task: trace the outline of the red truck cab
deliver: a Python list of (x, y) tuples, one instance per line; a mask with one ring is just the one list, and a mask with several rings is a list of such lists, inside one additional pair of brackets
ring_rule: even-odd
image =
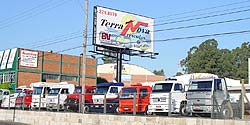
[[(77, 86), (76, 88), (75, 86), (75, 90), (73, 94), (69, 94), (67, 97), (67, 98), (64, 103), (65, 110), (67, 110), (78, 111), (79, 107), (79, 100), (81, 97), (82, 88), (81, 86)], [(95, 87), (93, 86), (85, 86), (85, 106), (89, 105), (87, 104), (91, 104), (93, 103), (92, 98), (92, 96), (95, 90)]]
[(134, 93), (136, 97), (136, 112), (139, 113), (147, 113), (149, 102), (150, 104), (150, 94), (152, 91), (152, 90), (151, 86), (144, 86), (140, 84), (132, 84), (131, 86), (122, 88), (122, 91), (120, 96), (119, 105), (118, 111), (121, 113), (131, 113), (133, 112), (134, 98)]
[(24, 90), (24, 92), (20, 92), (17, 97), (15, 103), (16, 106), (14, 107), (21, 108), (23, 107), (24, 108), (30, 108), (30, 107), (32, 100), (32, 94), (33, 90)]

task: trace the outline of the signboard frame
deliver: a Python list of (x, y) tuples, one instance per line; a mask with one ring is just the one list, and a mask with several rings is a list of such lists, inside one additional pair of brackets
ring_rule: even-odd
[(22, 66), (36, 68), (38, 67), (38, 54), (40, 54), (36, 51), (22, 50), (21, 49), (20, 56), (20, 66)]
[[(122, 48), (135, 51), (141, 51), (146, 52), (153, 53), (153, 40), (154, 36), (153, 32), (154, 26), (153, 27), (154, 21), (154, 20), (155, 19), (144, 16), (127, 12), (108, 8), (99, 6), (95, 6), (94, 8), (93, 25), (93, 45), (97, 46), (113, 48)], [(112, 23), (107, 21), (112, 21), (110, 20), (115, 21)]]

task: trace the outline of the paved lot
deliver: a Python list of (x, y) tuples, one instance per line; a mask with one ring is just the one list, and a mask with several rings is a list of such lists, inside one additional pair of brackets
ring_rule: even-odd
[(0, 125), (30, 125), (28, 124), (21, 123), (9, 121), (4, 121), (0, 120)]

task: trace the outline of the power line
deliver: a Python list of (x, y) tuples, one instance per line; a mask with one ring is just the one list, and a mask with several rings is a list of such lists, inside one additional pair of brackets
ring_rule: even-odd
[(169, 28), (165, 29), (161, 29), (153, 31), (154, 32), (168, 31), (175, 30), (184, 29), (198, 27), (212, 25), (221, 24), (234, 22), (248, 20), (250, 19), (250, 17), (246, 18), (242, 18), (231, 20), (222, 21), (216, 22), (207, 23), (194, 25), (185, 26), (177, 27)]
[(3, 29), (17, 23), (24, 21), (36, 16), (41, 14), (50, 10), (58, 7), (66, 3), (67, 2), (69, 1), (66, 0), (64, 1), (63, 1), (55, 5), (45, 9), (46, 10), (43, 10), (39, 12), (36, 12), (38, 13), (31, 15), (33, 14), (26, 16), (24, 16), (20, 18), (15, 19), (14, 21), (10, 21), (6, 23), (1, 25), (0, 28), (1, 29)]
[(179, 40), (188, 39), (201, 38), (215, 36), (231, 35), (235, 34), (239, 34), (250, 33), (250, 30), (243, 30), (245, 31), (241, 31), (229, 32), (220, 33), (212, 34), (208, 34), (202, 35), (192, 36), (182, 37), (178, 37), (166, 39), (158, 40), (154, 40), (154, 42), (163, 42), (170, 41)]
[(241, 4), (245, 3), (250, 2), (250, 0), (246, 0), (244, 1), (236, 2), (228, 4), (221, 5), (212, 7), (205, 8), (196, 10), (188, 11), (180, 13), (172, 14), (164, 16), (158, 17), (155, 18), (162, 18), (175, 16), (187, 14), (196, 12), (205, 11), (209, 10), (214, 9), (225, 7), (234, 5)]
[(17, 14), (9, 17), (3, 18), (5, 19), (0, 20), (0, 23), (12, 20), (13, 19), (19, 17), (28, 13), (36, 9), (38, 9), (44, 6), (45, 6), (53, 1), (54, 0), (49, 0), (47, 1), (42, 3), (37, 5), (37, 6), (31, 8), (26, 10), (24, 10)]
[(221, 10), (215, 11), (204, 13), (191, 15), (174, 18), (172, 18), (165, 20), (167, 19), (158, 21), (156, 22), (162, 22), (174, 20), (181, 19), (183, 19), (191, 17), (202, 16), (210, 14), (218, 13), (222, 12), (226, 12), (236, 10), (247, 8), (249, 8), (250, 6), (241, 6), (239, 7), (233, 8)]
[(209, 18), (221, 16), (229, 15), (239, 13), (250, 11), (250, 9), (244, 9), (246, 10), (235, 11), (226, 13), (218, 14), (211, 15), (207, 16), (200, 17), (187, 19), (183, 20), (175, 21), (168, 22), (156, 24), (153, 26), (158, 26), (163, 25), (172, 24), (184, 22), (197, 20)]

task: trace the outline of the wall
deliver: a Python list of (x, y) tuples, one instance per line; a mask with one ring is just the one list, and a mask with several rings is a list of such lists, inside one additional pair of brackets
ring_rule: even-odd
[[(244, 120), (223, 120), (211, 119), (205, 118), (207, 119), (197, 118), (184, 118), (164, 117), (159, 117), (151, 116), (153, 117), (137, 116), (108, 115), (100, 114), (88, 114), (72, 113), (68, 113), (46, 112), (24, 111), (20, 110), (16, 110), (15, 121), (17, 122), (26, 123), (34, 125), (156, 125), (154, 124), (161, 125), (249, 125), (250, 121)], [(13, 110), (6, 110), (0, 109), (0, 120), (13, 120)]]

